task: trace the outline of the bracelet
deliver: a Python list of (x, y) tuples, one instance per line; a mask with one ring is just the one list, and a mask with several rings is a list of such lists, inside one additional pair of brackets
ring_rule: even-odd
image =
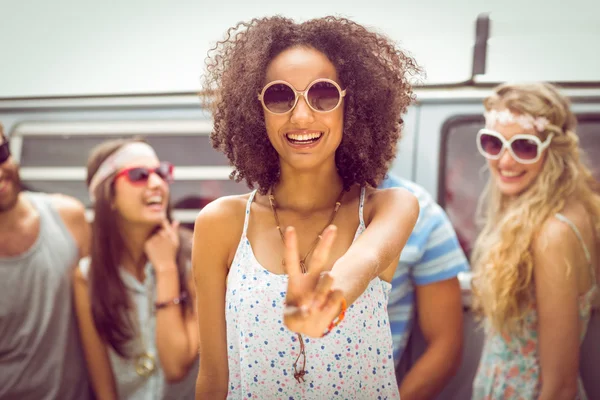
[(158, 310), (173, 305), (178, 305), (184, 303), (188, 296), (186, 292), (182, 292), (179, 297), (163, 302), (156, 302), (155, 305), (155, 310)]
[(340, 314), (330, 323), (327, 330), (323, 333), (322, 337), (324, 337), (327, 335), (344, 320), (346, 309), (347, 311), (347, 304), (346, 300), (343, 296), (342, 298), (342, 302)]

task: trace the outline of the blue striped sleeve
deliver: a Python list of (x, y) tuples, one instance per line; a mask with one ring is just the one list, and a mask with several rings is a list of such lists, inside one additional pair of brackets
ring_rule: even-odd
[(449, 279), (455, 277), (458, 273), (469, 269), (468, 261), (459, 243), (455, 232), (451, 224), (444, 211), (439, 206), (434, 205), (428, 218), (434, 229), (418, 232), (427, 235), (426, 243), (424, 247), (422, 255), (419, 261), (413, 265), (413, 276), (414, 280), (417, 285), (425, 285)]

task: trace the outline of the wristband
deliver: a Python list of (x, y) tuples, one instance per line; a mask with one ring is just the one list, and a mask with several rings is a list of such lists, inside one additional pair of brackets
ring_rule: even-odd
[(342, 296), (342, 302), (340, 314), (330, 323), (328, 329), (323, 333), (322, 337), (324, 337), (327, 335), (344, 320), (346, 309), (347, 311), (347, 304), (346, 300)]
[(156, 302), (155, 305), (155, 310), (158, 310), (173, 305), (177, 305), (181, 304), (185, 302), (188, 296), (186, 292), (182, 292), (179, 297), (176, 297), (170, 300), (162, 302)]

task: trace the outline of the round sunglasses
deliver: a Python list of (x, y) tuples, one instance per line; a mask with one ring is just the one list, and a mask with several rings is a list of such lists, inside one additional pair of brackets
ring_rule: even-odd
[(280, 80), (272, 81), (264, 87), (258, 97), (265, 109), (274, 114), (284, 114), (289, 112), (294, 109), (297, 104), (299, 96), (302, 96), (313, 111), (318, 112), (329, 112), (335, 110), (342, 102), (343, 97), (346, 95), (346, 90), (342, 90), (340, 86), (334, 81), (326, 78), (323, 78), (312, 81), (304, 91), (297, 91), (290, 83)]
[(530, 134), (518, 134), (514, 136), (509, 140), (499, 133), (489, 129), (481, 129), (477, 135), (477, 146), (480, 153), (485, 157), (492, 160), (498, 160), (501, 156), (506, 148), (514, 160), (522, 164), (531, 164), (537, 162), (540, 158), (544, 150), (550, 145), (553, 134), (551, 133), (543, 143), (537, 136)]
[(115, 181), (121, 177), (126, 177), (130, 183), (136, 185), (145, 184), (148, 180), (151, 174), (154, 173), (167, 183), (171, 183), (173, 180), (173, 176), (174, 166), (168, 162), (161, 162), (158, 167), (154, 168), (142, 167), (133, 167), (124, 169), (118, 172), (113, 180)]
[(10, 152), (9, 143), (10, 142), (6, 141), (0, 145), (0, 164), (2, 164), (6, 161), (7, 161), (11, 154)]

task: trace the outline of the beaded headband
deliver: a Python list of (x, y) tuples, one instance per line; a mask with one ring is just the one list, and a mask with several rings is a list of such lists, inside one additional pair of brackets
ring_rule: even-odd
[(515, 123), (526, 129), (531, 129), (535, 128), (538, 132), (543, 132), (550, 123), (548, 119), (544, 117), (535, 117), (529, 114), (513, 114), (509, 109), (499, 110), (492, 109), (483, 113), (486, 121), (486, 127), (491, 128), (497, 124), (505, 125), (508, 124)]

